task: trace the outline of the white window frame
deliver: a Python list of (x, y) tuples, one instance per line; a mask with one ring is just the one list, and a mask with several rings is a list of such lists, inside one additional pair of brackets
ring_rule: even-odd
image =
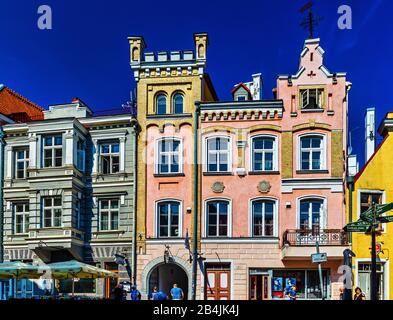
[[(209, 198), (204, 201), (204, 237), (208, 239), (222, 239), (231, 238), (232, 236), (232, 200), (228, 198)], [(227, 224), (228, 222), (227, 236), (210, 236), (208, 233), (208, 229), (209, 225), (208, 222), (208, 203), (212, 202), (216, 202), (217, 201), (224, 201), (228, 203), (228, 213)], [(218, 224), (217, 227), (216, 234), (218, 230)]]
[[(63, 208), (61, 204), (61, 206), (55, 206), (54, 203), (55, 198), (60, 198), (62, 204), (63, 204), (63, 198), (60, 196), (46, 196), (42, 198), (42, 227), (45, 228), (61, 228), (63, 225)], [(60, 219), (60, 223), (59, 227), (54, 225), (55, 217), (55, 211), (56, 209), (60, 209), (61, 213)], [(46, 226), (45, 223), (45, 210), (51, 210), (51, 222), (50, 226)], [(45, 199), (51, 199), (51, 206), (47, 207), (45, 205)]]
[[(28, 176), (28, 172), (27, 170), (29, 166), (30, 156), (30, 152), (28, 147), (19, 147), (14, 149), (13, 148), (13, 152), (14, 172), (14, 179), (26, 179)], [(24, 165), (24, 170), (23, 168), (24, 174), (25, 175), (21, 178), (17, 176), (18, 168), (18, 163), (23, 163)], [(24, 158), (22, 159), (18, 159), (17, 155), (18, 153), (19, 152), (23, 152), (24, 156)], [(27, 156), (27, 151), (29, 154), (29, 156), (28, 158)]]
[[(154, 232), (155, 238), (164, 240), (167, 239), (173, 239), (182, 238), (183, 236), (183, 203), (181, 200), (168, 198), (169, 199), (161, 199), (155, 202), (155, 213), (154, 228)], [(159, 231), (160, 227), (159, 218), (159, 211), (158, 209), (160, 204), (166, 203), (168, 202), (175, 202), (179, 204), (179, 224), (178, 229), (179, 231), (177, 236), (167, 236), (169, 237), (160, 236), (160, 232)], [(170, 231), (170, 220), (168, 220), (168, 227)], [(169, 216), (168, 219), (170, 219)]]
[[(155, 145), (155, 174), (165, 175), (178, 174), (182, 174), (183, 172), (183, 139), (178, 137), (162, 137), (164, 138), (157, 139)], [(161, 146), (163, 141), (165, 141), (166, 140), (179, 141), (179, 148), (178, 152), (173, 151), (173, 149), (170, 151), (161, 152)], [(168, 166), (169, 172), (163, 172), (165, 173), (160, 172), (160, 167), (161, 155), (164, 153), (168, 156), (169, 162)], [(179, 161), (179, 171), (177, 172), (171, 172), (172, 157), (177, 154), (178, 155)]]
[[(258, 134), (250, 137), (249, 142), (250, 149), (249, 156), (249, 167), (252, 172), (275, 172), (279, 170), (278, 156), (278, 137), (274, 135)], [(273, 169), (271, 170), (255, 170), (254, 167), (254, 149), (253, 145), (254, 139), (258, 139), (259, 138), (263, 138), (272, 139), (274, 140), (273, 145)], [(264, 149), (263, 154), (264, 155), (265, 154), (265, 150)], [(263, 158), (263, 165), (264, 163), (264, 156)]]
[[(325, 90), (324, 88), (317, 87), (315, 88), (300, 88), (300, 92), (299, 90), (300, 96), (300, 102), (301, 110), (320, 110), (324, 108), (324, 104), (325, 96), (324, 98)], [(322, 91), (321, 96), (322, 94), (322, 105), (312, 109), (306, 108), (307, 107), (310, 103), (310, 91), (312, 90), (316, 91), (316, 95), (317, 93), (317, 91)], [(303, 98), (306, 93), (307, 97), (307, 102), (306, 107), (303, 104)], [(315, 97), (318, 98), (318, 96)]]
[[(249, 234), (250, 238), (259, 239), (269, 238), (274, 237), (278, 237), (278, 221), (279, 217), (278, 213), (279, 207), (279, 202), (276, 198), (268, 197), (256, 197), (258, 198), (253, 198), (249, 200)], [(273, 212), (273, 235), (271, 236), (255, 236), (253, 233), (254, 228), (253, 222), (254, 222), (253, 218), (254, 216), (253, 207), (253, 203), (260, 201), (269, 201), (274, 203)]]
[[(64, 143), (64, 139), (63, 134), (59, 133), (57, 134), (50, 134), (42, 136), (42, 167), (45, 168), (59, 168), (63, 166), (64, 162), (64, 149), (63, 147)], [(56, 162), (55, 151), (59, 149), (63, 150), (62, 151), (62, 157), (61, 164), (60, 166), (56, 166)], [(46, 167), (45, 162), (45, 150), (51, 150), (51, 165)], [(45, 139), (49, 137), (51, 137), (52, 141), (52, 145), (50, 146), (45, 146)], [(62, 141), (61, 145), (55, 145), (55, 138), (60, 136)]]
[[(205, 138), (205, 170), (203, 170), (207, 173), (231, 173), (232, 171), (232, 138), (231, 136), (221, 135), (215, 135), (213, 136), (209, 136)], [(209, 149), (209, 140), (216, 139), (218, 138), (223, 139), (227, 139), (228, 141), (228, 150), (226, 151), (228, 156), (228, 170), (226, 171), (220, 171), (219, 168), (219, 161), (217, 163), (217, 171), (210, 171), (209, 168), (209, 155), (211, 151)], [(217, 153), (216, 154), (216, 159), (219, 160), (219, 156), (220, 153), (224, 153), (224, 151), (219, 151), (215, 150), (211, 152)]]
[[(357, 218), (360, 219), (361, 205), (361, 194), (364, 193), (374, 194), (378, 194), (382, 196), (381, 204), (386, 204), (386, 192), (385, 190), (369, 189), (358, 189), (357, 192)], [(385, 234), (387, 230), (386, 225), (386, 223), (382, 223), (382, 233)], [(386, 213), (383, 213), (382, 216), (386, 216)]]
[[(327, 198), (323, 197), (319, 195), (310, 195), (306, 196), (297, 198), (296, 222), (296, 229), (300, 230), (301, 228), (300, 224), (301, 204), (302, 201), (307, 201), (317, 200), (322, 201), (322, 210), (320, 218), (320, 232), (323, 232), (323, 230), (327, 229), (328, 219), (328, 211)], [(310, 207), (309, 209), (309, 218), (310, 216)]]
[[(102, 232), (113, 231), (118, 231), (120, 226), (121, 200), (120, 198), (114, 197), (112, 198), (102, 198), (98, 199), (99, 219), (98, 226), (98, 230)], [(108, 215), (108, 229), (102, 229), (101, 220), (102, 222), (102, 213), (107, 211)], [(117, 212), (117, 229), (112, 229), (111, 223), (112, 219), (112, 212)], [(118, 208), (116, 209), (112, 209), (111, 206), (112, 201), (117, 201), (118, 203)], [(108, 201), (108, 209), (102, 209), (102, 201)]]
[[(320, 133), (307, 133), (305, 134), (299, 135), (297, 139), (298, 152), (297, 160), (298, 158), (298, 166), (297, 166), (299, 171), (313, 171), (317, 172), (320, 171), (327, 170), (327, 138), (326, 134)], [(318, 137), (322, 139), (321, 144), (321, 149), (317, 149), (321, 151), (321, 165), (320, 169), (302, 169), (302, 145), (301, 143), (303, 138), (311, 138), (313, 137)], [(310, 167), (312, 164), (312, 155), (313, 153), (311, 151), (317, 151), (317, 150), (310, 147), (310, 148), (305, 149), (310, 151), (310, 163)]]
[[(99, 167), (99, 173), (103, 175), (107, 175), (116, 174), (120, 173), (121, 169), (121, 150), (120, 141), (114, 140), (108, 141), (102, 140), (98, 143), (99, 153), (98, 161)], [(104, 156), (109, 156), (110, 159), (109, 164), (109, 172), (105, 173), (103, 171), (103, 160), (102, 160)], [(112, 158), (117, 156), (118, 158), (118, 166), (119, 168), (117, 172), (113, 172), (112, 168), (113, 164), (113, 160)], [(108, 153), (103, 153), (102, 150), (102, 146), (105, 145), (109, 145), (110, 149)], [(117, 144), (120, 151), (116, 152), (112, 152), (112, 146)]]
[[(23, 202), (16, 202), (12, 204), (13, 208), (14, 220), (14, 234), (26, 234), (28, 233), (28, 229), (26, 229), (26, 218), (30, 219), (29, 218), (29, 208), (26, 212), (26, 205), (29, 206), (29, 202), (27, 201)], [(22, 216), (22, 232), (17, 232), (17, 216)], [(18, 205), (22, 205), (24, 210), (25, 211), (19, 212), (16, 211), (16, 206)]]

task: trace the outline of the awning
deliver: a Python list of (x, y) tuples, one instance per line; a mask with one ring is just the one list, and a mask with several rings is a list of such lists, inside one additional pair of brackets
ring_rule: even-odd
[(28, 264), (21, 262), (18, 261), (14, 262), (10, 262), (0, 263), (0, 279), (39, 279), (43, 275), (44, 271), (38, 266)]

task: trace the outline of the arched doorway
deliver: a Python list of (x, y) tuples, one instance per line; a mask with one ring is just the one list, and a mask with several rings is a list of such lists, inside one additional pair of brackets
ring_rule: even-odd
[(174, 283), (177, 283), (179, 287), (183, 290), (185, 301), (188, 297), (188, 286), (189, 280), (186, 272), (178, 264), (174, 263), (164, 263), (160, 264), (153, 268), (150, 274), (148, 282), (149, 284), (148, 292), (151, 293), (154, 287), (157, 286), (158, 288), (169, 296), (170, 296), (170, 291)]

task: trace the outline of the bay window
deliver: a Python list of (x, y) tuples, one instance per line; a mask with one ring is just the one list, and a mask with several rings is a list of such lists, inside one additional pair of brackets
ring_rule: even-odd
[(15, 227), (15, 234), (25, 234), (28, 232), (29, 226), (29, 203), (27, 202), (25, 203), (18, 203), (14, 204)]
[(119, 142), (104, 142), (99, 145), (100, 154), (99, 152), (100, 158), (99, 157), (100, 168), (100, 173), (105, 174), (111, 174), (118, 173), (120, 169), (120, 155)]
[(43, 165), (45, 168), (54, 167), (61, 167), (62, 165), (62, 158), (63, 156), (62, 151), (63, 145), (62, 147), (63, 142), (62, 135), (52, 135), (50, 136), (45, 136), (43, 139)]
[(100, 222), (99, 224), (99, 228), (101, 231), (118, 230), (119, 224), (119, 199), (103, 199), (99, 201), (99, 218)]
[(57, 196), (55, 197), (44, 197), (43, 200), (43, 227), (45, 228), (56, 227), (61, 227), (62, 223), (62, 198)]

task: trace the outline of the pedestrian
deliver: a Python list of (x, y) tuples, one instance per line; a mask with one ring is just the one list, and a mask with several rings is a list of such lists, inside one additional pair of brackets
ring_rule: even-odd
[(150, 294), (149, 300), (155, 300), (154, 298), (155, 296), (158, 292), (158, 287), (154, 286), (156, 287), (153, 287), (153, 290)]
[(153, 298), (153, 300), (159, 301), (163, 301), (168, 299), (168, 297), (163, 291), (159, 290), (160, 291), (157, 291)]
[(174, 300), (183, 300), (184, 298), (184, 293), (182, 289), (178, 287), (178, 284), (174, 282), (173, 287), (170, 292), (173, 301)]
[(113, 299), (117, 301), (122, 301), (124, 298), (124, 293), (123, 286), (120, 284), (119, 284), (114, 288), (113, 293)]
[(297, 300), (297, 296), (296, 287), (295, 285), (292, 285), (289, 290), (287, 295), (290, 300), (293, 301)]
[(140, 301), (141, 299), (141, 294), (137, 288), (136, 285), (133, 285), (131, 288), (130, 297), (131, 295), (131, 300), (134, 301)]
[(356, 301), (361, 300), (359, 301), (363, 300), (366, 300), (366, 298), (360, 287), (356, 287), (355, 290), (354, 300)]

